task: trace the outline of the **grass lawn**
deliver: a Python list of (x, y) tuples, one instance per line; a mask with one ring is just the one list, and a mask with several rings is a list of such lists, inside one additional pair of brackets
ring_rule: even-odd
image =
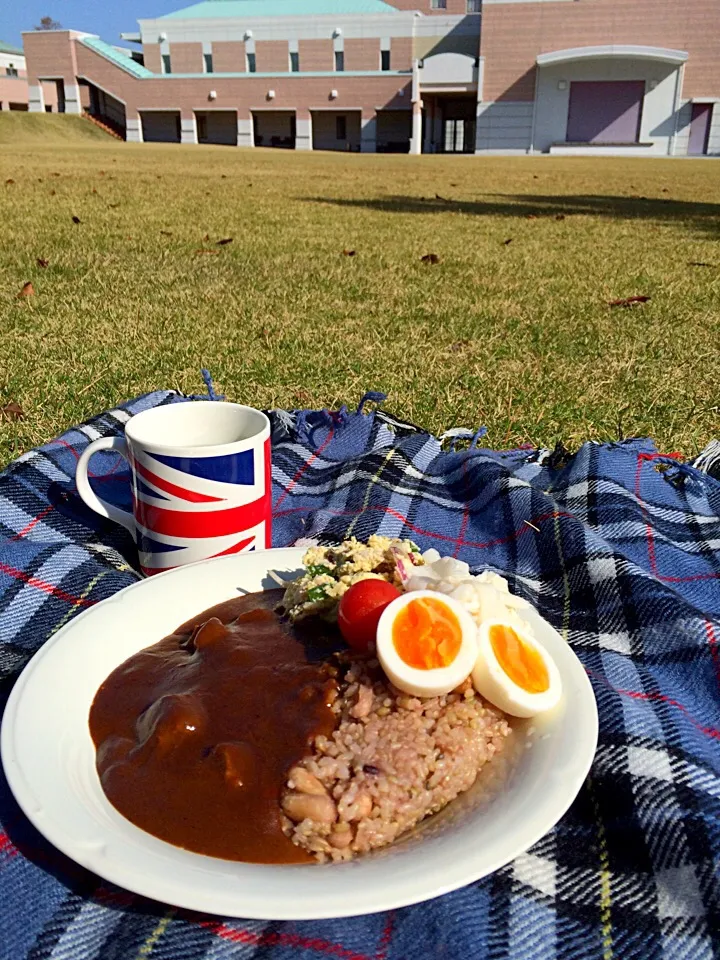
[[(0, 423), (0, 464), (89, 415), (156, 386), (202, 393), (201, 366), (210, 368), (218, 390), (235, 400), (263, 407), (353, 404), (367, 388), (386, 391), (388, 409), (437, 431), (455, 425), (488, 427), (490, 446), (581, 441), (649, 433), (663, 449), (692, 453), (720, 429), (720, 164), (713, 161), (369, 156), (119, 143), (103, 136), (80, 118), (0, 116), (0, 170), (4, 239), (0, 255), (0, 406), (14, 400), (24, 408), (24, 419)], [(629, 309), (608, 307), (608, 300), (635, 295), (650, 295), (650, 301)], [(436, 265), (420, 262), (426, 253), (438, 254)], [(35, 295), (16, 296), (29, 280)]]

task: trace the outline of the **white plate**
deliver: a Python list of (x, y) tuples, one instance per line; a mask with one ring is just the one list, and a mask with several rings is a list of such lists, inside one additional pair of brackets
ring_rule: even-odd
[(165, 636), (195, 613), (246, 591), (272, 587), (267, 570), (297, 571), (304, 550), (291, 548), (226, 557), (186, 566), (137, 583), (81, 614), (53, 636), (31, 660), (12, 691), (3, 719), (1, 745), (5, 772), (16, 799), (36, 828), (64, 854), (107, 880), (144, 896), (186, 908), (227, 916), (275, 920), (325, 918), (371, 913), (429, 899), (474, 881), (500, 868), (540, 839), (567, 811), (588, 772), (596, 748), (598, 719), (593, 692), (581, 664), (557, 632), (533, 610), (527, 615), (540, 641), (555, 658), (563, 680), (564, 698), (557, 709), (521, 730), (518, 761), (499, 793), (487, 793), (481, 783), (404, 841), (346, 864), (312, 865), (257, 865), (220, 860), (182, 850), (143, 832), (118, 813), (105, 798), (96, 773), (94, 748), (88, 729), (88, 712), (99, 685), (124, 659)]

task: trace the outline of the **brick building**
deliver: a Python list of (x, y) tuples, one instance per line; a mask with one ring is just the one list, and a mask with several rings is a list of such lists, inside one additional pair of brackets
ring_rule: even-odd
[(675, 155), (720, 153), (720, 60), (715, 49), (720, 32), (720, 1), (711, 0), (555, 0), (206, 0), (163, 17), (139, 21), (139, 31), (121, 35), (130, 46), (125, 50), (78, 31), (24, 33), (31, 111), (44, 111), (47, 83), (57, 85), (61, 108), (71, 113), (88, 109), (131, 140), (359, 151)]

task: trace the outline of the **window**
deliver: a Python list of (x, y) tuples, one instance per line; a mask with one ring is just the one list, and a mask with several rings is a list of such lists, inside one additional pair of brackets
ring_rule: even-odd
[(171, 67), (171, 58), (169, 54), (162, 54), (162, 72), (165, 74), (169, 74), (172, 72)]
[(347, 139), (347, 120), (346, 116), (342, 115), (336, 117), (336, 139), (343, 141)]
[(443, 10), (447, 8), (447, 0), (431, 0), (431, 9), (443, 9)]
[(246, 53), (247, 68), (247, 72), (252, 73), (256, 73), (256, 56), (254, 52), (252, 53)]
[(6, 69), (6, 75), (10, 77), (18, 77), (18, 69), (11, 63)]
[(295, 51), (296, 52), (290, 52), (289, 56), (290, 60), (290, 68), (291, 72), (299, 72), (300, 69), (299, 64), (299, 52)]
[(468, 14), (479, 13), (481, 12), (481, 0), (467, 0), (467, 5), (466, 9)]
[(391, 69), (390, 62), (390, 50), (381, 50), (381, 71), (388, 71)]
[(335, 71), (338, 72), (344, 72), (344, 52), (340, 50), (336, 50), (334, 55)]
[(211, 53), (204, 53), (204, 65), (205, 73), (209, 74), (213, 73), (213, 58)]

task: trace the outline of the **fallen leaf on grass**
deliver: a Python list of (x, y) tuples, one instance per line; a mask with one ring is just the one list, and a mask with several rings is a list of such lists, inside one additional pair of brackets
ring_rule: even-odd
[(353, 249), (343, 249), (342, 254), (345, 256), (349, 257), (353, 257), (356, 255), (356, 251)]
[(15, 180), (13, 178), (9, 178), (5, 181), (7, 185), (11, 185), (15, 184)]
[(294, 402), (300, 404), (308, 404), (311, 400), (311, 394), (307, 391), (302, 389), (295, 392), (293, 396)]
[(631, 307), (636, 304), (647, 303), (652, 297), (645, 295), (637, 295), (624, 298), (622, 298), (607, 302), (610, 307)]
[(73, 214), (72, 218), (72, 222), (77, 225), (82, 223), (80, 222), (82, 222), (80, 218)]
[(57, 195), (56, 194), (56, 192), (54, 189), (50, 191), (50, 195), (53, 196)]
[(160, 234), (166, 236), (173, 236), (172, 231), (166, 230), (159, 230)]
[(121, 205), (118, 203), (112, 203), (107, 205), (110, 206), (108, 207), (115, 209), (119, 207)]
[(102, 170), (98, 172), (100, 176), (104, 176), (106, 171)]
[(565, 220), (565, 215), (563, 214), (558, 214), (555, 216), (555, 220), (557, 221), (561, 221)]
[(711, 268), (716, 266), (715, 264), (707, 262), (695, 261), (690, 261), (689, 264), (690, 266), (699, 267)]
[(59, 177), (62, 175), (58, 172), (53, 172), (52, 171), (51, 176), (55, 177)]
[(43, 183), (41, 182), (43, 182), (43, 178), (38, 178), (37, 182)]
[(471, 342), (468, 338), (454, 342), (450, 347), (450, 351), (456, 353), (461, 351), (467, 347), (470, 346)]
[(533, 179), (539, 179), (538, 175), (533, 174)]
[(537, 218), (537, 216), (533, 214), (527, 214), (526, 217), (526, 219), (531, 220), (536, 220)]
[(221, 176), (222, 179), (226, 179), (227, 177), (227, 175), (223, 174)]
[(440, 257), (435, 253), (427, 253), (421, 257), (421, 262), (434, 265), (440, 263)]
[(217, 255), (221, 251), (209, 249), (204, 249), (200, 248), (195, 251), (196, 255)]
[(210, 240), (210, 236), (207, 232), (203, 238), (204, 243), (205, 242), (209, 242)]
[(218, 241), (217, 240), (217, 245), (219, 246), (223, 246), (229, 244), (233, 242), (233, 238), (225, 238)]
[(662, 190), (661, 192), (665, 193), (669, 193), (669, 189), (667, 188), (662, 188)]
[(513, 238), (509, 238), (503, 241), (503, 245), (507, 246), (513, 242)]
[(34, 295), (35, 293), (34, 288), (32, 282), (26, 282), (20, 291), (17, 295), (18, 298), (26, 298)]
[(37, 258), (36, 262), (38, 266), (42, 268), (46, 268), (49, 264), (49, 260), (48, 260), (44, 258)]
[(0, 408), (0, 415), (4, 420), (15, 421), (22, 419), (24, 416), (24, 412), (21, 406), (16, 401), (11, 401)]
[(91, 192), (93, 194), (97, 194), (97, 189), (95, 188), (93, 188)]

